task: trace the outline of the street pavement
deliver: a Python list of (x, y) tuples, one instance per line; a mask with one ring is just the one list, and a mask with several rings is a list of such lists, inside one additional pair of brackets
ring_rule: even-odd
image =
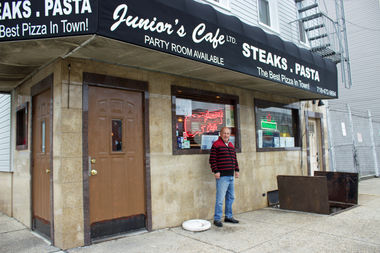
[(224, 253), (228, 252), (251, 253), (280, 252), (316, 252), (320, 253), (327, 252), (358, 252), (363, 253), (380, 252), (380, 177), (366, 180), (362, 180), (359, 185), (359, 205), (334, 215), (324, 215), (267, 208), (236, 215), (234, 217), (240, 220), (239, 224), (225, 224), (221, 229), (214, 226), (204, 232), (190, 232), (178, 227), (148, 232), (133, 233), (119, 238), (95, 243), (90, 246), (76, 248), (63, 251), (52, 246), (45, 240), (17, 221), (0, 213), (0, 252), (20, 252), (37, 253), (50, 252), (85, 253), (122, 252), (141, 253), (150, 252), (154, 253), (189, 252), (213, 252)]

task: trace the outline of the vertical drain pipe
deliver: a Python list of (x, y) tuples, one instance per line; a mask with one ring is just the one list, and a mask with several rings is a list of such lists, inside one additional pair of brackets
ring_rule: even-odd
[(330, 110), (330, 106), (328, 102), (327, 101), (326, 111), (326, 115), (327, 121), (326, 119), (328, 134), (328, 143), (330, 159), (330, 171), (336, 172), (337, 171), (336, 164), (335, 149), (333, 141), (333, 132), (331, 126)]

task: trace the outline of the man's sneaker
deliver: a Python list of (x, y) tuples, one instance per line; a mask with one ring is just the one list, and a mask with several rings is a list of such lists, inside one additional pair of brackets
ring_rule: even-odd
[(218, 220), (214, 220), (214, 225), (218, 227), (223, 227), (223, 226), (222, 222)]
[(228, 218), (227, 217), (223, 220), (226, 222), (233, 223), (237, 224), (235, 223), (239, 223), (239, 221), (233, 218), (234, 217)]

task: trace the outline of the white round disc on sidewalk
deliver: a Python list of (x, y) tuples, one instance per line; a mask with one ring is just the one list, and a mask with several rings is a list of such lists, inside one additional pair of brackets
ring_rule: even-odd
[(198, 232), (207, 230), (211, 227), (211, 223), (208, 221), (207, 220), (193, 219), (194, 220), (189, 220), (182, 223), (183, 230), (184, 229), (189, 231)]

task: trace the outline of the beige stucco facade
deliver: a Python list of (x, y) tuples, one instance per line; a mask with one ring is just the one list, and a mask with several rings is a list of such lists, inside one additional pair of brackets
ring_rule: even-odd
[[(41, 69), (12, 92), (12, 115), (17, 107), (26, 102), (31, 102), (31, 87), (49, 75), (54, 73), (53, 92), (53, 190), (54, 244), (63, 249), (84, 245), (83, 175), (82, 132), (82, 94), (83, 72), (94, 73), (148, 82), (149, 96), (149, 123), (150, 159), (151, 201), (152, 230), (168, 227), (179, 226), (184, 220), (196, 218), (212, 220), (215, 194), (215, 181), (208, 164), (208, 155), (172, 155), (172, 131), (171, 86), (176, 85), (202, 90), (218, 92), (238, 96), (240, 105), (241, 152), (237, 154), (241, 172), (240, 178), (236, 180), (236, 199), (234, 205), (234, 213), (240, 213), (265, 207), (267, 203), (266, 192), (277, 189), (276, 175), (307, 175), (307, 158), (305, 137), (303, 133), (303, 151), (257, 152), (254, 111), (254, 98), (282, 103), (293, 103), (298, 101), (278, 95), (262, 93), (239, 88), (161, 73), (81, 59), (68, 58), (57, 60)], [(1, 198), (0, 207), (3, 212), (14, 217), (31, 228), (31, 170), (30, 161), (31, 153), (29, 145), (27, 150), (17, 151), (13, 145), (13, 173), (0, 173), (1, 181), (7, 182), (0, 186)], [(301, 110), (301, 132), (305, 131), (304, 110), (323, 113), (324, 111), (311, 103), (300, 102)], [(29, 144), (31, 137), (31, 120), (29, 116)], [(12, 127), (15, 127), (15, 121), (13, 116)], [(327, 138), (325, 138), (325, 147), (327, 147)]]

